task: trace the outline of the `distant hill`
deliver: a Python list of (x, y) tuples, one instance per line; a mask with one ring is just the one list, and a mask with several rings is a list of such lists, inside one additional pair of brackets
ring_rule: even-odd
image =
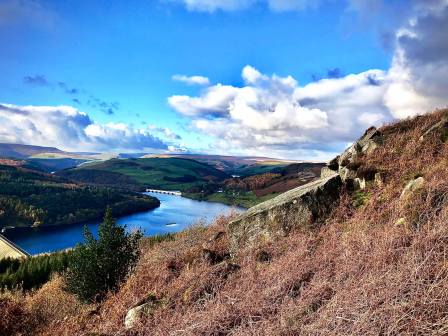
[(298, 163), (294, 160), (290, 161), (264, 157), (242, 156), (209, 155), (203, 154), (150, 154), (143, 156), (147, 158), (183, 158), (205, 163), (219, 170), (221, 170), (231, 175), (235, 175), (248, 176), (261, 173), (269, 172), (274, 169), (287, 166), (292, 163)]
[(121, 186), (126, 188), (143, 189), (147, 187), (170, 190), (179, 190), (183, 191), (197, 185), (220, 182), (230, 177), (230, 175), (207, 164), (190, 159), (180, 158), (159, 158), (154, 158), (126, 159), (113, 159), (101, 162), (91, 163), (85, 164), (74, 169), (59, 171), (58, 175), (82, 182), (103, 185)]
[(244, 177), (264, 173), (268, 173), (298, 162), (293, 160), (283, 160), (266, 157), (242, 156), (213, 155), (199, 154), (148, 154), (143, 152), (129, 153), (107, 153), (85, 152), (71, 152), (63, 151), (55, 147), (49, 147), (19, 144), (14, 144), (0, 143), (0, 158), (20, 159), (28, 161), (31, 168), (41, 170), (47, 172), (55, 172), (63, 169), (72, 168), (89, 161), (103, 161), (113, 159), (157, 159), (155, 158), (166, 159), (171, 158), (192, 160), (206, 164), (229, 175), (236, 175)]
[(31, 156), (40, 154), (45, 153), (55, 153), (60, 154), (64, 153), (64, 152), (54, 147), (48, 147), (28, 145), (20, 144), (16, 144), (0, 143), (0, 157), (8, 158), (25, 159)]
[[(46, 172), (54, 172), (63, 169), (72, 168), (86, 162), (102, 160), (111, 158), (114, 154), (110, 154), (79, 152), (69, 152), (63, 151), (55, 147), (36, 146), (32, 145), (0, 143), (0, 160), (22, 160), (19, 165), (35, 170)], [(18, 165), (17, 161), (15, 165)]]

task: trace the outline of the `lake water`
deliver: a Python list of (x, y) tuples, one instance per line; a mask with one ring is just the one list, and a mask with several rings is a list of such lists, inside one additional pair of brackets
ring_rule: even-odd
[[(117, 222), (122, 225), (126, 225), (128, 232), (140, 228), (146, 236), (174, 232), (178, 232), (199, 221), (204, 221), (208, 223), (219, 214), (227, 214), (233, 211), (244, 212), (243, 208), (229, 206), (219, 203), (199, 201), (173, 195), (158, 194), (146, 193), (158, 198), (162, 204), (156, 209), (119, 218)], [(78, 243), (83, 241), (83, 230), (84, 224), (74, 225), (52, 227), (44, 227), (22, 230), (11, 230), (6, 232), (5, 235), (23, 249), (31, 254), (35, 254), (60, 250), (75, 246)], [(96, 235), (100, 221), (94, 221), (86, 224), (91, 232)]]

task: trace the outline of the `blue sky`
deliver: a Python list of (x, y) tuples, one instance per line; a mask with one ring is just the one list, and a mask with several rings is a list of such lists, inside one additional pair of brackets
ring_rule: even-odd
[[(397, 1), (391, 7), (377, 1), (321, 1), (319, 6), (303, 0), (242, 0), (238, 2), (217, 0), (144, 0), (112, 1), (0, 0), (0, 42), (3, 47), (0, 56), (0, 103), (19, 108), (46, 106), (69, 106), (88, 115), (90, 121), (84, 125), (99, 125), (104, 132), (108, 124), (125, 124), (126, 131), (147, 135), (151, 140), (139, 139), (137, 146), (116, 144), (111, 139), (92, 142), (91, 138), (79, 140), (79, 150), (87, 149), (135, 151), (151, 149), (151, 141), (158, 138), (171, 149), (237, 154), (251, 154), (285, 156), (291, 146), (302, 149), (293, 155), (295, 159), (328, 156), (337, 151), (361, 131), (359, 122), (346, 131), (336, 130), (334, 145), (329, 144), (329, 137), (310, 135), (308, 129), (316, 129), (317, 133), (328, 132), (328, 116), (322, 116), (321, 124), (307, 124), (306, 111), (296, 109), (296, 100), (291, 101), (299, 120), (295, 125), (275, 124), (257, 129), (263, 139), (270, 131), (269, 139), (252, 148), (243, 140), (228, 144), (218, 143), (233, 136), (209, 131), (203, 127), (226, 129), (229, 121), (236, 127), (235, 120), (244, 123), (244, 107), (232, 114), (236, 92), (222, 102), (229, 115), (223, 115), (215, 105), (206, 103), (205, 112), (201, 101), (207, 98), (207, 92), (220, 83), (231, 88), (256, 87), (258, 102), (250, 102), (250, 108), (267, 103), (276, 105), (286, 97), (275, 95), (274, 74), (279, 78), (293, 77), (296, 82), (280, 89), (292, 92), (300, 107), (314, 95), (298, 98), (299, 92), (309, 84), (324, 82), (328, 77), (340, 84), (350, 75), (378, 69), (381, 83), (388, 72), (398, 51), (394, 41), (398, 27), (420, 12), (408, 8), (409, 2)], [(46, 144), (53, 139), (42, 134), (35, 138), (8, 134), (2, 141), (34, 142)], [(209, 82), (199, 85), (173, 80), (174, 75), (207, 77)], [(262, 76), (252, 83), (241, 74), (247, 65)], [(395, 117), (390, 108), (380, 119), (370, 116), (364, 118), (374, 122), (385, 122)], [(271, 139), (288, 136), (292, 133), (302, 135), (291, 143)], [(65, 148), (74, 149), (76, 142), (53, 144)], [(173, 96), (183, 96), (182, 106), (168, 99)], [(328, 114), (322, 102), (311, 107)], [(256, 118), (270, 118), (265, 108)], [(399, 9), (402, 15), (390, 15), (391, 11)], [(36, 111), (26, 110), (32, 120)], [(99, 134), (91, 132), (88, 136), (98, 138)], [(154, 149), (166, 150), (159, 143)], [(51, 126), (51, 112), (46, 115)]]

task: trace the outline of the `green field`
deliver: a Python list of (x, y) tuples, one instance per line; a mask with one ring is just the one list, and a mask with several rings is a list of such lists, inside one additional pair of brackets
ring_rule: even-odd
[(200, 186), (207, 183), (214, 182), (219, 182), (229, 177), (227, 174), (208, 165), (194, 160), (179, 158), (143, 158), (139, 159), (113, 159), (98, 163), (85, 164), (78, 168), (59, 172), (58, 175), (67, 177), (78, 181), (126, 187), (132, 186), (139, 187), (146, 187), (167, 190), (177, 190), (184, 191), (196, 186)]
[(197, 193), (193, 194), (183, 194), (183, 196), (194, 199), (221, 203), (231, 205), (235, 205), (240, 206), (245, 208), (249, 208), (272, 198), (276, 197), (280, 193), (274, 193), (266, 195), (261, 197), (258, 197), (251, 191), (247, 192), (239, 192), (235, 194), (228, 192), (213, 193), (205, 196)]
[(263, 163), (249, 165), (245, 165), (234, 169), (233, 174), (236, 175), (244, 177), (273, 172), (277, 171), (288, 166), (290, 164), (288, 163), (283, 163), (277, 162), (267, 163), (263, 162)]

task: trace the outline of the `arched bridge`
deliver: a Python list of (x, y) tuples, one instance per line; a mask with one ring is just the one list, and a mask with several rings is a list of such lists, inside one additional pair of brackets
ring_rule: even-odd
[(166, 194), (180, 196), (183, 194), (179, 191), (169, 191), (165, 190), (151, 189), (146, 189), (146, 192), (158, 193), (162, 194)]

